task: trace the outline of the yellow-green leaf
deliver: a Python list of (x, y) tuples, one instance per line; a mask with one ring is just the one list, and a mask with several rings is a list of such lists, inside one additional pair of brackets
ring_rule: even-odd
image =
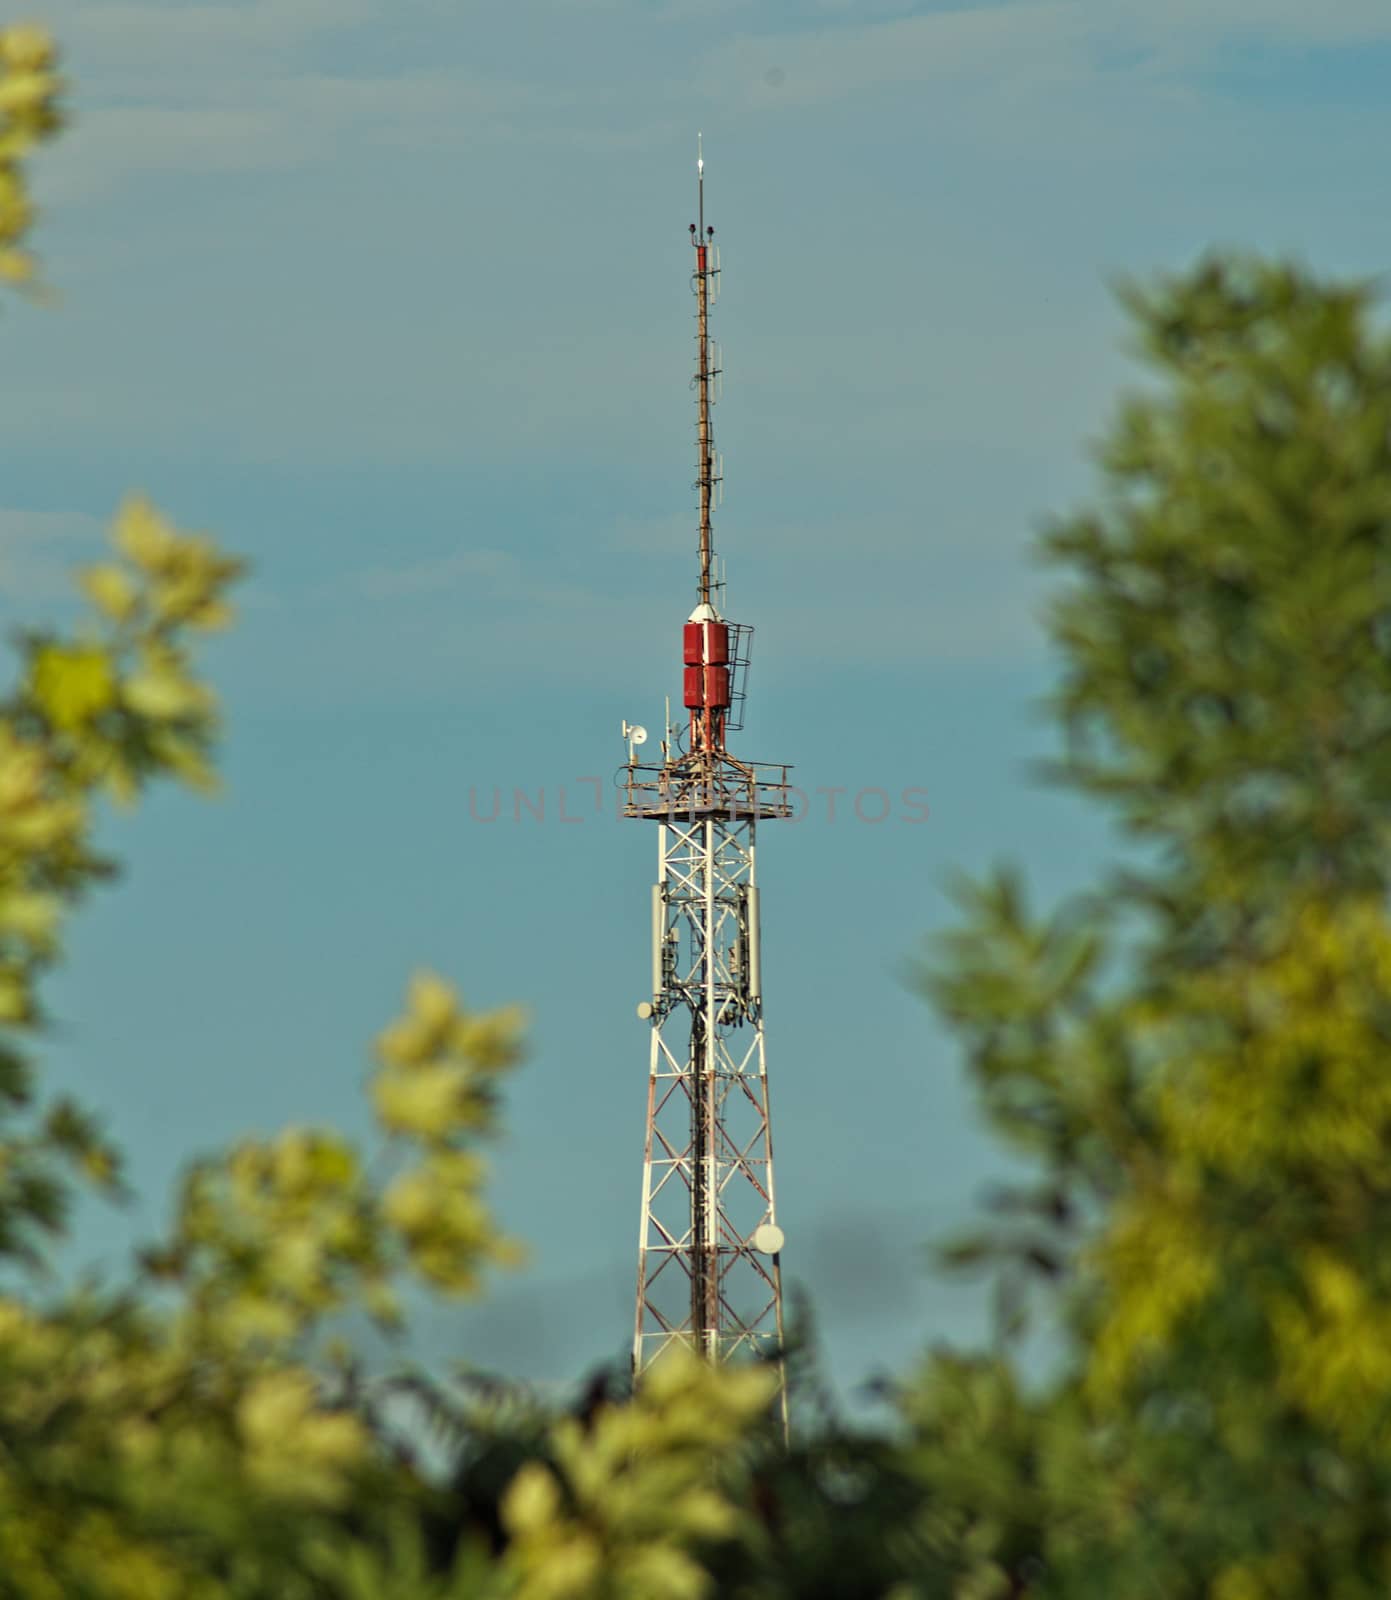
[(119, 623), (128, 621), (138, 607), (138, 594), (135, 586), (127, 572), (112, 563), (86, 568), (80, 575), (81, 585), (97, 607), (106, 615)]
[(116, 681), (107, 652), (97, 648), (45, 645), (38, 649), (31, 664), (30, 681), (31, 691), (40, 708), (55, 726), (64, 730), (77, 729), (99, 716), (115, 703)]

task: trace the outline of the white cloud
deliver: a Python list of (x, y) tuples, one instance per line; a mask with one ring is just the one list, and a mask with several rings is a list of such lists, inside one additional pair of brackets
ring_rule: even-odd
[(304, 155), (288, 137), (280, 119), (263, 108), (146, 106), (97, 107), (81, 117), (83, 138), (66, 149), (54, 163), (58, 200), (72, 199), (74, 192), (95, 192), (131, 176), (173, 171), (237, 171), (296, 164)]
[[(1055, 107), (1094, 83), (1173, 82), (1230, 39), (1346, 46), (1391, 35), (1391, 7), (1382, 0), (1327, 0), (1319, 7), (1288, 0), (1021, 0), (909, 14), (898, 0), (854, 8), (829, 0), (806, 12), (804, 26), (760, 33), (741, 29), (743, 5), (703, 37), (725, 40), (684, 65), (668, 54), (675, 75), (658, 82), (639, 65), (657, 38), (651, 25), (686, 26), (681, 5), (643, 11), (646, 25), (616, 15), (605, 25), (637, 28), (621, 116), (586, 84), (565, 77), (542, 54), (534, 71), (478, 71), (429, 58), (430, 41), (457, 43), (452, 14), (429, 0), (398, 0), (399, 13), (380, 0), (258, 0), (213, 4), (55, 0), (50, 17), (71, 56), (80, 133), (50, 158), (58, 199), (110, 189), (142, 173), (251, 171), (294, 168), (332, 159), (344, 149), (478, 147), (483, 140), (539, 139), (600, 152), (650, 143), (669, 134), (673, 99), (696, 94), (749, 112), (806, 107), (904, 86), (923, 86), (936, 95), (979, 97), (990, 108), (1047, 94)], [(322, 72), (319, 48), (327, 37), (386, 25), (395, 14), (415, 22), (415, 64), (371, 76)]]
[(1022, 88), (1037, 90), (1111, 76), (1134, 77), (1198, 65), (1226, 42), (1338, 47), (1391, 38), (1391, 7), (1382, 0), (1328, 0), (1317, 6), (1294, 0), (1104, 0), (1006, 0), (1000, 3), (808, 28), (801, 31), (743, 35), (714, 50), (703, 72), (714, 81), (724, 81), (735, 101), (751, 107), (816, 103), (855, 96), (897, 85), (989, 88), (993, 97)]
[[(45, 19), (62, 44), (76, 129), (46, 159), (45, 195), (51, 205), (112, 190), (147, 173), (194, 172), (220, 173), (294, 169), (379, 145), (416, 148), (450, 146), (562, 102), (541, 86), (458, 68), (439, 69), (422, 49), (417, 64), (394, 72), (325, 72), (322, 65), (326, 40), (398, 18), (424, 18), (426, 46), (441, 31), (428, 25), (438, 6), (423, 0), (245, 0), (214, 4), (54, 0)], [(370, 62), (371, 48), (358, 45), (353, 54)]]
[(377, 599), (444, 594), (466, 585), (483, 587), (495, 592), (500, 589), (514, 595), (524, 590), (525, 582), (518, 559), (509, 552), (487, 548), (459, 550), (445, 557), (393, 567), (375, 567), (354, 574), (347, 580), (350, 587), (366, 597)]
[(384, 12), (379, 0), (233, 0), (229, 3), (200, 4), (174, 0), (164, 3), (110, 3), (106, 0), (49, 0), (45, 18), (74, 62), (98, 65), (106, 77), (129, 87), (137, 83), (170, 85), (241, 70), (252, 60), (274, 61), (285, 52), (321, 35), (362, 26)]
[(1162, 7), (1145, 0), (1092, 0), (1098, 11), (1123, 20), (1134, 31), (1154, 37), (1188, 34), (1203, 37), (1246, 35), (1274, 42), (1287, 41), (1308, 44), (1343, 45), (1391, 38), (1391, 8), (1382, 0), (1326, 0), (1314, 5), (1305, 0), (1164, 0)]
[(46, 600), (72, 594), (72, 568), (98, 556), (105, 526), (99, 518), (83, 513), (0, 508), (0, 593), (6, 602)]
[(619, 516), (599, 541), (599, 547), (607, 553), (630, 556), (672, 558), (693, 548), (697, 539), (698, 525), (695, 496), (691, 493), (689, 509), (654, 517), (640, 518)]
[[(494, 118), (544, 112), (547, 122), (583, 124), (593, 117), (593, 97), (582, 87), (557, 83), (555, 69), (507, 74), (418, 69), (369, 78), (336, 78), (307, 71), (310, 44), (399, 19), (415, 22), (419, 49), (454, 36), (452, 9), (423, 0), (228, 0), (212, 4), (173, 0), (51, 0), (49, 18), (71, 57), (85, 118), (103, 117), (102, 134), (128, 138), (143, 156), (164, 142), (152, 165), (261, 166), (266, 145), (291, 119), (305, 145), (362, 120), (429, 125), (445, 137), (462, 121), (476, 131), (479, 114)], [(1201, 57), (1227, 39), (1342, 46), (1391, 37), (1391, 4), (1377, 0), (1163, 0), (1013, 0), (913, 13), (908, 0), (878, 0), (873, 4), (819, 0), (799, 28), (736, 32), (747, 0), (730, 0), (725, 39), (683, 74), (704, 93), (753, 107), (818, 103), (898, 84), (969, 85), (987, 74), (991, 86), (1057, 83), (1112, 71), (1132, 74)], [(641, 73), (630, 86), (635, 118), (661, 116), (661, 96)], [(647, 23), (687, 24), (685, 0), (673, 0), (654, 11), (646, 0), (640, 10)], [(120, 109), (166, 113), (157, 133), (110, 117)], [(613, 11), (636, 10), (629, 0), (616, 0)], [(531, 0), (539, 17), (552, 8)], [(1117, 50), (1125, 64), (1106, 61)]]
[(198, 96), (181, 95), (168, 88), (153, 99), (131, 102), (115, 97), (77, 101), (75, 135), (46, 157), (45, 194), (56, 205), (119, 189), (126, 182), (161, 173), (222, 173), (288, 170), (341, 161), (346, 149), (360, 155), (374, 148), (441, 149), (480, 139), (514, 119), (534, 114), (544, 98), (540, 90), (432, 73), (385, 77), (340, 77), (307, 73), (227, 82)]
[[(748, 621), (750, 604), (761, 636), (775, 641), (776, 660), (787, 673), (830, 664), (900, 667), (924, 660), (959, 661), (1032, 658), (1041, 647), (1041, 634), (1032, 619), (1035, 590), (1013, 547), (1010, 562), (961, 560), (962, 555), (1022, 542), (1018, 526), (1008, 540), (995, 527), (860, 525), (849, 540), (844, 526), (829, 524), (741, 529), (734, 536), (733, 616)], [(436, 559), (362, 569), (324, 587), (318, 596), (330, 612), (362, 598), (373, 604), (378, 626), (401, 637), (400, 649), (421, 663), (448, 659), (482, 669), (497, 661), (542, 663), (548, 673), (557, 659), (585, 661), (590, 679), (606, 673), (593, 648), (595, 638), (626, 639), (632, 658), (659, 658), (674, 647), (686, 592), (684, 579), (694, 579), (693, 521), (678, 530), (663, 518), (646, 525), (655, 531), (685, 533), (684, 541), (646, 552), (664, 559), (627, 566), (622, 594), (598, 586), (534, 549), (523, 555), (494, 548), (466, 548)], [(922, 557), (928, 539), (941, 567), (932, 585), (924, 586)], [(751, 545), (763, 565), (762, 576), (739, 578)], [(775, 554), (795, 565), (771, 582), (766, 563)], [(606, 657), (615, 671), (629, 672), (630, 655)], [(643, 526), (635, 523), (619, 528), (620, 542)]]
[(1088, 31), (1095, 24), (1082, 0), (1043, 0), (1039, 3), (1004, 4), (960, 11), (940, 12), (848, 26), (831, 26), (803, 32), (739, 38), (717, 50), (708, 70), (716, 81), (728, 82), (736, 96), (746, 104), (806, 104), (852, 96), (893, 85), (962, 81), (984, 68), (1037, 78), (1075, 71), (1085, 62)]

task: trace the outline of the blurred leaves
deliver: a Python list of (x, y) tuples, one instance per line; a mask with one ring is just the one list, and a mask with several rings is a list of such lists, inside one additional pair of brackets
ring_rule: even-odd
[(397, 1172), (384, 1190), (371, 1181), (354, 1146), (332, 1131), (291, 1128), (269, 1141), (242, 1141), (224, 1156), (194, 1164), (185, 1181), (177, 1222), (168, 1243), (146, 1254), (149, 1271), (186, 1289), (192, 1329), (200, 1340), (274, 1350), (297, 1348), (326, 1319), (358, 1306), (385, 1329), (399, 1323), (399, 1279), (413, 1275), (433, 1290), (458, 1295), (476, 1294), (487, 1266), (515, 1262), (518, 1248), (500, 1235), (482, 1194), (487, 1169), (476, 1145), (494, 1126), (497, 1077), (520, 1057), (520, 1017), (512, 1011), (483, 1016), (465, 1013), (452, 989), (430, 974), (412, 982), (406, 1013), (379, 1040), (375, 1101), (381, 1113), (383, 1083), (420, 1078), (449, 1088), (417, 1104), (409, 1125), (383, 1111), (382, 1125), (398, 1142)]
[(563, 1418), (555, 1427), (550, 1465), (533, 1462), (519, 1470), (502, 1502), (503, 1521), (511, 1540), (503, 1566), (517, 1600), (699, 1600), (713, 1591), (713, 1578), (699, 1557), (703, 1547), (733, 1538), (741, 1521), (740, 1507), (721, 1490), (717, 1467), (730, 1468), (729, 1453), (758, 1426), (768, 1427), (778, 1384), (776, 1372), (764, 1367), (713, 1369), (677, 1345), (654, 1365), (630, 1404), (600, 1407), (589, 1419)]
[[(95, 585), (97, 610), (70, 638), (39, 631), (22, 636), (20, 685), (0, 703), (0, 1031), (0, 1192), (8, 1201), (0, 1218), (0, 1256), (39, 1265), (42, 1240), (60, 1232), (70, 1203), (70, 1176), (116, 1192), (120, 1160), (88, 1115), (62, 1102), (27, 1129), (14, 1119), (34, 1096), (23, 1041), (43, 1025), (37, 984), (61, 954), (64, 920), (90, 884), (110, 875), (110, 866), (91, 846), (95, 804), (102, 793), (129, 802), (152, 780), (167, 775), (207, 788), (217, 725), (214, 697), (194, 672), (188, 636), (216, 625), (229, 614), (225, 592), (242, 568), (205, 539), (180, 534), (143, 501), (130, 501), (117, 517), (113, 541), (133, 552), (128, 563), (100, 569), (107, 576)], [(119, 605), (110, 604), (119, 579)]]
[[(1018, 878), (1007, 872), (957, 891), (963, 920), (935, 945), (923, 982), (960, 1037), (987, 1117), (1038, 1176), (996, 1197), (993, 1221), (951, 1250), (955, 1264), (999, 1273), (1014, 1338), (1028, 1285), (1054, 1294), (1050, 1380), (1006, 1422), (983, 1390), (969, 1415), (992, 1415), (971, 1508), (1001, 1507), (996, 1542), (1022, 1536), (1037, 1562), (1029, 1593), (1249, 1597), (1383, 1594), (1391, 1577), (1391, 1257), (1391, 1110), (1385, 1070), (1391, 1039), (1391, 920), (1387, 906), (1391, 777), (1391, 338), (1374, 322), (1371, 292), (1276, 263), (1211, 258), (1189, 273), (1123, 295), (1161, 384), (1125, 402), (1101, 453), (1100, 503), (1050, 527), (1044, 550), (1067, 575), (1051, 612), (1063, 680), (1054, 702), (1066, 748), (1053, 776), (1104, 803), (1141, 852), (1095, 892), (1043, 917), (1029, 911)], [(940, 1367), (909, 1404), (934, 1416), (963, 1378)], [(930, 1471), (970, 1471), (963, 1442)]]
[(31, 24), (0, 28), (0, 279), (20, 286), (32, 285), (36, 271), (34, 260), (25, 248), (25, 241), (36, 217), (27, 182), (26, 161), (38, 145), (58, 132), (63, 120), (59, 102), (64, 86), (57, 72), (57, 52), (47, 31)]

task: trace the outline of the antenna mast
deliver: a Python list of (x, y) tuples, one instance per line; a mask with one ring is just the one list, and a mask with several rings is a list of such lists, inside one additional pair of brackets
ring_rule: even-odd
[(668, 726), (659, 765), (639, 764), (629, 743), (624, 814), (659, 823), (658, 880), (652, 891), (651, 997), (636, 1008), (652, 1029), (633, 1369), (638, 1379), (666, 1346), (681, 1342), (712, 1362), (780, 1354), (783, 1331), (780, 1258), (784, 1235), (777, 1224), (764, 1038), (760, 922), (755, 836), (759, 821), (794, 816), (786, 766), (745, 762), (727, 752), (727, 730), (741, 728), (751, 628), (724, 620), (715, 604), (724, 587), (717, 577), (711, 527), (712, 497), (720, 476), (711, 435), (713, 362), (707, 321), (719, 266), (703, 207), (704, 159), (698, 144), (698, 222), (691, 224), (697, 318), (699, 601), (683, 629), (684, 703), (690, 718), (688, 739)]
[(702, 605), (712, 605), (715, 587), (712, 524), (712, 500), (717, 479), (711, 425), (711, 386), (714, 375), (710, 354), (708, 323), (712, 283), (718, 268), (714, 263), (713, 228), (705, 225), (703, 199), (704, 166), (702, 136), (698, 134), (698, 220), (690, 229), (696, 254), (694, 280), (697, 303), (697, 327), (698, 485), (700, 497), (699, 558), (699, 600)]

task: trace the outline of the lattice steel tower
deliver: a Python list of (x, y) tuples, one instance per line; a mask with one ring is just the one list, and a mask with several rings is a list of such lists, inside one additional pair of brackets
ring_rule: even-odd
[(644, 764), (634, 756), (646, 733), (626, 723), (625, 815), (658, 823), (658, 880), (653, 890), (651, 999), (637, 1009), (652, 1025), (633, 1360), (637, 1375), (671, 1342), (686, 1342), (711, 1361), (779, 1350), (782, 1338), (781, 1231), (777, 1224), (764, 1035), (755, 839), (758, 822), (791, 815), (786, 767), (737, 760), (726, 747), (726, 734), (742, 726), (751, 628), (725, 619), (712, 542), (712, 504), (722, 477), (710, 430), (719, 362), (709, 337), (709, 318), (720, 271), (713, 233), (703, 220), (703, 157), (697, 156), (699, 222), (691, 225), (696, 309), (699, 526), (697, 604), (683, 630), (685, 718), (678, 727), (668, 717), (660, 764)]

